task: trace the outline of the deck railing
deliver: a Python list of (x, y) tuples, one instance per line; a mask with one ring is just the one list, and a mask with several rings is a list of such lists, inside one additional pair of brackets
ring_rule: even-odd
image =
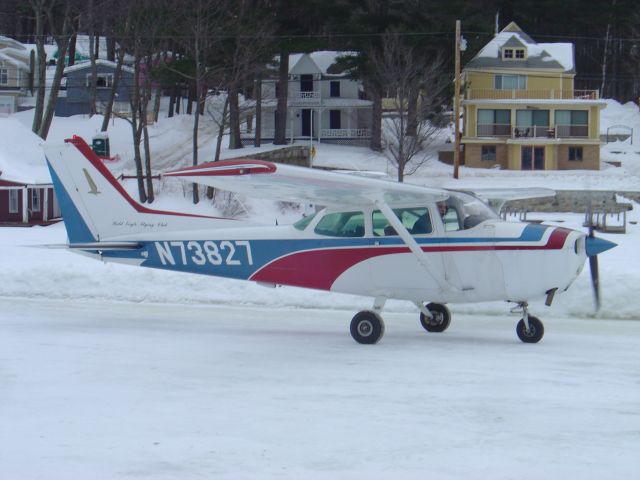
[(492, 100), (525, 99), (542, 99), (547, 100), (551, 99), (566, 100), (576, 100), (580, 99), (589, 100), (596, 100), (600, 97), (598, 90), (523, 90), (472, 89), (467, 89), (465, 93), (465, 99), (469, 100), (488, 99)]

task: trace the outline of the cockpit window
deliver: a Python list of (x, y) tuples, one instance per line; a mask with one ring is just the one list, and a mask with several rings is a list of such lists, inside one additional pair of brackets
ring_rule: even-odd
[(297, 229), (300, 230), (305, 230), (306, 228), (316, 216), (317, 212), (310, 215), (308, 215), (302, 218), (292, 225)]
[(364, 237), (364, 216), (362, 212), (341, 212), (326, 214), (318, 223), (313, 231), (320, 235), (342, 237)]
[(472, 195), (461, 192), (450, 192), (450, 197), (446, 200), (447, 208), (447, 212), (443, 217), (444, 226), (446, 231), (450, 231), (464, 229), (470, 229), (487, 220), (500, 218), (488, 205), (478, 198)]

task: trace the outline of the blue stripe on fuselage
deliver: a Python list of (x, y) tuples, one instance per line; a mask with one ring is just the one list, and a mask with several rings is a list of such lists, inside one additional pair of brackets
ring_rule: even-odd
[[(365, 237), (351, 238), (333, 238), (237, 241), (231, 240), (167, 241), (143, 242), (143, 247), (139, 250), (125, 252), (121, 251), (107, 251), (102, 254), (105, 258), (124, 259), (137, 258), (143, 260), (142, 265), (148, 267), (196, 273), (248, 280), (258, 270), (276, 259), (299, 252), (340, 248), (360, 248), (378, 245), (389, 246), (404, 246), (404, 242), (398, 237)], [(544, 233), (549, 227), (538, 225), (527, 225), (518, 237), (502, 237), (496, 238), (488, 237), (458, 238), (454, 237), (416, 238), (420, 245), (444, 244), (495, 243), (535, 242), (541, 240)]]

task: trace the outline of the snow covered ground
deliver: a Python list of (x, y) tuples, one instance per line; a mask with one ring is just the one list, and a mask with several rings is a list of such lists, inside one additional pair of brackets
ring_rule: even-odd
[(15, 300), (5, 301), (0, 319), (0, 476), (7, 479), (235, 479), (515, 479), (636, 479), (640, 470), (637, 448), (640, 441), (639, 322), (556, 318), (548, 322), (547, 335), (541, 344), (525, 345), (515, 339), (514, 322), (493, 316), (459, 315), (445, 334), (422, 333), (415, 315), (387, 314), (388, 334), (376, 347), (357, 345), (347, 333), (351, 312), (337, 310), (121, 303), (108, 301)]
[[(453, 306), (453, 326), (442, 335), (423, 333), (413, 305), (391, 301), (385, 306), (386, 336), (373, 348), (355, 344), (347, 331), (354, 312), (371, 306), (371, 299), (291, 288), (268, 289), (251, 283), (101, 263), (63, 250), (35, 246), (66, 243), (64, 226), (0, 229), (0, 475), (1, 479), (224, 478), (442, 478), (447, 479), (490, 478), (638, 478), (640, 467), (640, 356), (636, 346), (640, 331), (639, 267), (640, 211), (635, 203), (626, 235), (601, 235), (620, 245), (600, 257), (603, 309), (595, 315), (587, 267), (568, 292), (557, 296), (552, 308), (534, 301), (531, 310), (545, 322), (546, 336), (539, 345), (523, 345), (515, 336), (516, 317), (503, 302)], [(634, 140), (603, 146), (603, 158), (622, 161), (622, 168), (606, 167), (601, 171), (531, 172), (461, 169), (461, 181), (451, 179), (451, 168), (431, 159), (409, 182), (461, 188), (507, 186), (640, 190), (640, 116), (637, 106), (608, 102), (602, 124), (629, 123), (634, 129)], [(151, 128), (155, 167), (160, 170), (189, 163), (191, 117), (181, 116), (159, 122)], [(395, 176), (384, 157), (367, 149), (319, 145), (317, 165), (379, 171)], [(75, 133), (89, 140), (99, 128), (101, 117), (55, 119), (49, 140), (58, 141)], [(123, 158), (108, 166), (117, 174), (132, 171), (129, 125), (117, 120), (110, 131), (112, 150)], [(268, 204), (246, 200), (249, 215), (270, 224), (290, 222), (300, 214)], [(181, 183), (161, 183), (156, 208), (193, 209)], [(582, 230), (580, 214), (533, 214), (529, 217)], [(202, 161), (212, 155), (214, 142), (210, 122), (202, 122)], [(13, 116), (25, 125), (32, 124), (27, 111)], [(215, 208), (206, 201), (194, 208), (211, 211)], [(0, 127), (0, 146), (11, 139)], [(236, 154), (225, 149), (223, 158)]]

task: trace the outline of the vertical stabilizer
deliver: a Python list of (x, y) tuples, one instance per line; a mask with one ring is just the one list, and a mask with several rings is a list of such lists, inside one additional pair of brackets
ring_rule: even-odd
[(61, 145), (46, 146), (45, 151), (53, 182), (67, 231), (70, 243), (102, 242), (117, 239), (143, 240), (147, 238), (157, 238), (159, 233), (186, 230), (194, 230), (232, 226), (237, 226), (237, 221), (230, 219), (149, 209), (135, 201), (126, 191), (82, 138), (75, 136)]

